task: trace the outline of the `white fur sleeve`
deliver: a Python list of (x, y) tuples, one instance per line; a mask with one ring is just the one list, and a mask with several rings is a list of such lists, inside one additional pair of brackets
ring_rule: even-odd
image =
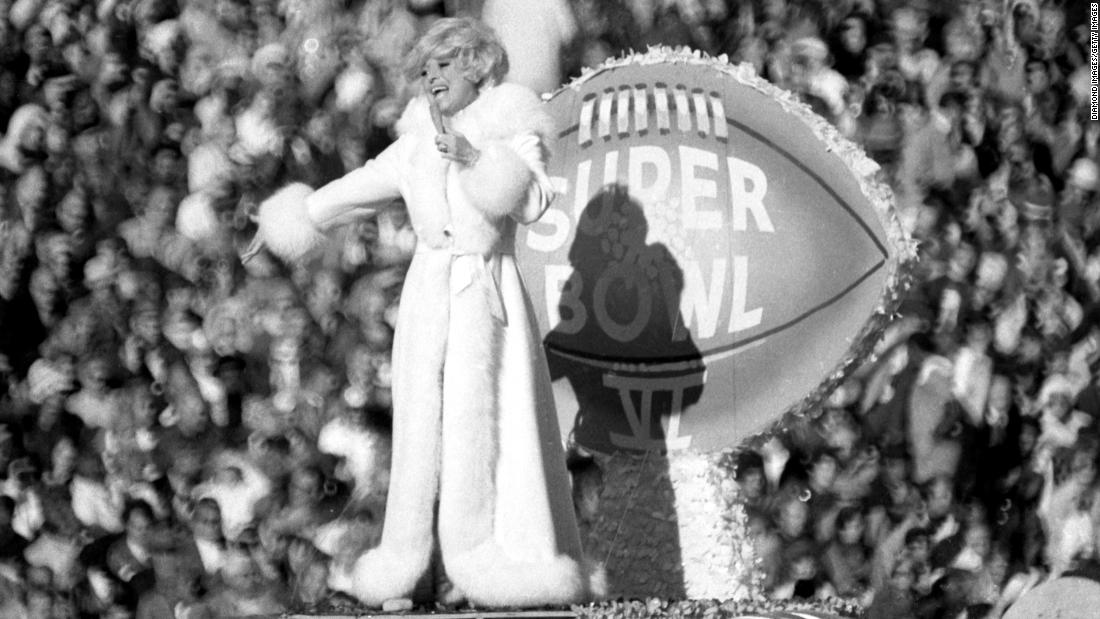
[(512, 217), (522, 224), (532, 223), (540, 218), (557, 195), (546, 172), (545, 147), (537, 136), (530, 134), (514, 137), (510, 146), (524, 161), (530, 169), (533, 175), (533, 181), (530, 186), (526, 202), (520, 205), (520, 208), (512, 212)]
[(373, 160), (316, 190), (302, 183), (293, 183), (278, 190), (260, 205), (257, 217), (258, 233), (270, 251), (284, 260), (293, 262), (303, 258), (316, 248), (324, 244), (326, 231), (359, 218), (372, 215), (383, 205), (400, 196), (398, 157), (399, 140)]
[(325, 242), (325, 236), (313, 224), (307, 216), (304, 204), (305, 199), (313, 192), (312, 188), (302, 183), (293, 183), (278, 190), (260, 204), (257, 214), (258, 238), (262, 239), (268, 250), (283, 260), (290, 262), (298, 261)]
[(481, 146), (480, 156), (474, 165), (461, 169), (459, 175), (461, 186), (473, 205), (495, 219), (510, 215), (522, 223), (529, 223), (539, 218), (555, 195), (545, 171), (543, 148), (537, 136), (533, 134), (523, 134), (507, 140), (493, 141)]
[(382, 206), (400, 196), (400, 179), (399, 152), (404, 142), (399, 139), (376, 158), (369, 161), (361, 167), (325, 185), (306, 198), (305, 205), (308, 216), (318, 230), (324, 231), (366, 216), (373, 215)]

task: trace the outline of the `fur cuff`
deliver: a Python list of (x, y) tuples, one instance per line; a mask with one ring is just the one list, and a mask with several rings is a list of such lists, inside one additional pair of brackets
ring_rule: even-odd
[(420, 548), (394, 548), (393, 545), (382, 544), (359, 557), (350, 571), (333, 570), (329, 578), (329, 586), (335, 590), (344, 592), (352, 595), (368, 606), (379, 607), (388, 600), (402, 598), (411, 598), (421, 577), (426, 573), (430, 566), (430, 545)]
[(471, 204), (491, 220), (497, 220), (511, 213), (526, 202), (528, 192), (533, 180), (533, 172), (522, 158), (504, 143), (494, 142), (484, 146), (476, 163), (472, 166), (461, 169), (459, 173), (460, 186)]
[(313, 188), (301, 183), (293, 183), (280, 189), (260, 204), (256, 220), (259, 228), (257, 233), (271, 253), (288, 262), (298, 261), (325, 242), (326, 238), (308, 217), (305, 207), (305, 198), (313, 192)]
[(592, 585), (599, 586), (600, 578), (596, 570), (589, 572), (585, 566), (565, 554), (544, 560), (528, 561), (513, 559), (495, 542), (487, 542), (469, 551), (444, 558), (446, 572), (455, 586), (473, 604), (494, 607), (533, 607), (549, 605), (566, 605), (584, 602), (592, 597)]

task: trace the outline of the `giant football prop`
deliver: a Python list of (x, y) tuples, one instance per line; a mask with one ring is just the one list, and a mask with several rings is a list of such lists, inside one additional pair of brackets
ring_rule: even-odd
[(518, 244), (525, 277), (546, 335), (545, 344), (555, 377), (561, 421), (580, 444), (597, 451), (716, 450), (735, 446), (788, 412), (802, 412), (820, 402), (870, 348), (893, 310), (904, 265), (914, 257), (913, 249), (893, 215), (890, 190), (876, 179), (877, 165), (791, 95), (756, 76), (751, 68), (665, 48), (607, 63), (554, 94), (548, 101), (561, 132), (551, 148), (550, 172), (563, 192), (539, 222), (522, 231)]
[(597, 454), (604, 478), (597, 515), (581, 525), (588, 556), (606, 562), (611, 595), (729, 599), (749, 595), (755, 570), (741, 510), (732, 504), (732, 469), (720, 454), (767, 430), (786, 415), (803, 413), (817, 406), (871, 350), (894, 311), (916, 249), (894, 217), (890, 189), (877, 177), (878, 165), (792, 96), (756, 76), (751, 67), (683, 51), (659, 48), (606, 63), (553, 94), (548, 102), (561, 130), (551, 148), (550, 173), (562, 194), (538, 223), (521, 230), (516, 249), (545, 338), (561, 426), (571, 440)]

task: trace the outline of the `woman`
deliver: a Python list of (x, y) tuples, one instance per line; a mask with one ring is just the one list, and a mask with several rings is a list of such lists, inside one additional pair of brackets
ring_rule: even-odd
[(870, 553), (863, 542), (865, 530), (865, 516), (859, 507), (848, 506), (841, 509), (836, 516), (835, 537), (825, 550), (823, 562), (826, 575), (841, 597), (855, 597), (864, 593), (868, 587), (871, 573)]
[[(546, 365), (531, 308), (513, 256), (515, 225), (536, 221), (554, 197), (543, 159), (554, 126), (533, 91), (500, 81), (509, 66), (504, 50), (490, 29), (470, 19), (440, 19), (410, 52), (409, 75), (420, 79), (424, 92), (409, 104), (397, 126), (400, 137), (377, 158), (316, 191), (296, 185), (285, 188), (260, 207), (258, 236), (246, 259), (263, 244), (285, 259), (295, 258), (323, 240), (326, 229), (372, 214), (395, 198), (404, 198), (418, 243), (403, 289), (393, 351), (393, 455), (385, 524), (381, 544), (358, 559), (351, 570), (334, 570), (331, 585), (372, 605), (411, 596), (418, 580), (430, 567), (434, 532), (438, 537), (444, 570), (459, 594), (474, 604), (520, 606), (575, 602), (589, 595), (588, 578), (581, 568), (581, 551)], [(433, 532), (433, 511), (438, 500), (438, 525)]]
[(1050, 568), (1050, 578), (1055, 578), (1077, 566), (1080, 561), (1095, 557), (1095, 536), (1093, 515), (1096, 509), (1096, 443), (1092, 440), (1086, 440), (1073, 447), (1063, 447), (1056, 449), (1052, 455), (1042, 458), (1043, 474), (1043, 486), (1037, 510), (1047, 541), (1045, 549), (1046, 561)]

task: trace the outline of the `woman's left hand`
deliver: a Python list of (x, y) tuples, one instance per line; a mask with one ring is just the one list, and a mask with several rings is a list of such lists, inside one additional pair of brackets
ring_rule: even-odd
[(480, 154), (461, 133), (446, 133), (444, 134), (437, 134), (435, 138), (436, 147), (444, 158), (465, 165), (473, 165), (477, 160)]

